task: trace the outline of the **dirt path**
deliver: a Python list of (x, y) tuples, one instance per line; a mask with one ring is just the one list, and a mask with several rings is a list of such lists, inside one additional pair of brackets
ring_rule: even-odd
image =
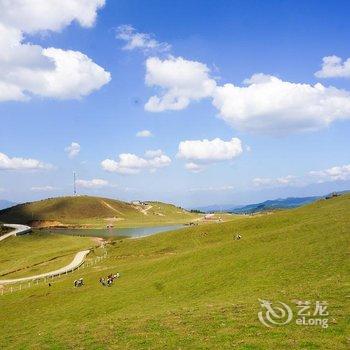
[(107, 207), (108, 208), (119, 214), (123, 216), (125, 216), (125, 214), (124, 214), (113, 207), (108, 203), (102, 200), (101, 199), (101, 203)]
[(149, 214), (146, 212), (153, 208), (152, 204), (151, 206), (150, 204), (147, 208), (143, 209), (143, 208), (139, 206), (135, 206), (133, 207), (142, 213), (142, 214), (147, 215)]
[[(77, 253), (74, 258), (72, 262), (64, 267), (53, 271), (41, 274), (28, 277), (4, 280), (0, 280), (0, 285), (10, 284), (15, 283), (22, 282), (26, 282), (38, 279), (42, 279), (42, 278), (55, 276), (67, 273), (72, 271), (76, 269), (84, 263), (85, 258), (90, 251), (91, 250), (85, 250)], [(5, 224), (6, 228), (7, 227), (13, 228), (14, 230), (0, 237), (0, 241), (12, 236), (18, 235), (25, 234), (31, 231), (31, 229), (29, 226), (14, 224)]]

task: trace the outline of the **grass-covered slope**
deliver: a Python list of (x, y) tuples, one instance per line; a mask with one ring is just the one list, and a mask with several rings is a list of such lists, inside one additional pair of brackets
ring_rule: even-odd
[(0, 236), (6, 233), (8, 233), (11, 229), (5, 226), (0, 222)]
[(7, 279), (31, 276), (42, 273), (52, 271), (69, 264), (77, 252), (91, 247), (95, 244), (91, 238), (81, 237), (73, 237), (65, 235), (43, 233), (39, 232), (31, 232), (31, 234), (17, 236), (12, 236), (0, 242), (0, 279)]
[[(0, 297), (0, 347), (8, 349), (243, 349), (347, 349), (346, 332), (347, 315), (345, 282), (347, 275), (350, 226), (350, 195), (319, 201), (305, 207), (251, 218), (238, 218), (232, 222), (215, 225), (199, 226), (140, 239), (116, 241), (114, 246), (109, 248), (109, 257), (98, 265), (75, 273), (69, 277), (58, 280), (52, 287), (40, 285), (30, 289)], [(294, 323), (273, 328), (267, 328), (258, 321), (259, 299), (287, 302), (295, 311), (295, 301), (327, 301), (329, 305), (329, 327), (325, 330), (319, 326), (299, 326)], [(117, 271), (121, 272), (121, 278), (112, 288), (102, 288), (97, 281), (100, 276)], [(86, 285), (78, 290), (72, 287), (72, 280), (81, 276), (85, 278)], [(238, 242), (233, 238), (238, 232), (243, 236)]]
[(78, 196), (74, 197), (64, 197), (52, 198), (39, 201), (22, 204), (0, 211), (0, 221), (14, 223), (29, 224), (35, 226), (49, 226), (72, 225), (92, 227), (104, 227), (107, 225), (111, 225), (119, 227), (126, 227), (157, 224), (158, 225), (176, 223), (188, 222), (199, 216), (197, 216), (173, 205), (156, 202), (148, 202), (144, 205), (136, 205), (116, 200), (104, 198), (87, 196)]

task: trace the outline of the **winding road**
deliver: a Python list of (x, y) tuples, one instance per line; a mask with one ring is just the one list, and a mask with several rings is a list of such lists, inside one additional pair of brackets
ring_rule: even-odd
[(31, 231), (31, 227), (25, 225), (15, 224), (4, 224), (4, 226), (9, 228), (13, 228), (14, 230), (8, 233), (1, 236), (0, 237), (0, 241), (1, 241), (11, 236), (13, 236), (22, 235), (30, 232)]
[[(15, 283), (32, 281), (55, 276), (65, 274), (74, 270), (81, 266), (83, 264), (86, 257), (90, 250), (85, 250), (77, 253), (74, 258), (72, 262), (64, 267), (53, 271), (41, 274), (28, 277), (18, 278), (14, 279), (0, 280), (0, 285), (11, 284)], [(13, 224), (7, 224), (3, 225), (14, 229), (15, 230), (5, 234), (0, 237), (0, 241), (1, 241), (11, 236), (25, 234), (31, 231), (31, 229), (29, 226)]]

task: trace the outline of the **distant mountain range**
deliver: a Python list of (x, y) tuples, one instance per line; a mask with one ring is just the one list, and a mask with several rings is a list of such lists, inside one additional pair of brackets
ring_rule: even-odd
[[(312, 196), (308, 197), (297, 197), (299, 198), (292, 197), (281, 199), (269, 200), (259, 203), (238, 206), (236, 205), (215, 205), (203, 207), (196, 208), (196, 209), (206, 213), (211, 212), (219, 212), (217, 211), (225, 212), (229, 212), (239, 214), (249, 214), (264, 211), (274, 210), (281, 209), (287, 209), (294, 208), (311, 203), (321, 198), (324, 198), (328, 196)], [(348, 192), (347, 190), (342, 192), (337, 192), (340, 194)]]
[(293, 197), (282, 199), (268, 200), (260, 203), (254, 204), (233, 208), (229, 212), (240, 214), (246, 214), (272, 210), (281, 209), (285, 209), (294, 208), (311, 203), (323, 197), (319, 196), (314, 196), (310, 197), (293, 198)]
[(0, 200), (0, 210), (8, 208), (12, 206), (16, 205), (16, 203), (6, 200)]

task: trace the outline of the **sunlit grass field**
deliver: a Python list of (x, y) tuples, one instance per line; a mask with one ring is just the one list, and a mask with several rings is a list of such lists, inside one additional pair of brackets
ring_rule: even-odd
[(65, 236), (67, 235), (41, 233), (40, 231), (36, 231), (28, 235), (12, 236), (0, 242), (0, 279), (8, 279), (29, 276), (46, 272), (52, 271), (69, 264), (78, 251), (94, 246), (94, 242), (90, 238)]
[[(349, 272), (350, 196), (346, 195), (334, 199), (319, 201), (305, 207), (251, 218), (241, 217), (232, 222), (198, 226), (139, 239), (121, 239), (108, 246), (108, 258), (93, 266), (59, 279), (50, 287), (42, 283), (29, 289), (0, 296), (0, 348), (11, 349), (276, 349), (347, 349), (349, 344), (346, 338), (348, 319), (346, 280)], [(258, 298), (275, 302), (281, 301), (291, 306), (298, 300), (325, 301), (329, 303), (329, 327), (324, 329), (319, 326), (299, 326), (292, 322), (286, 325), (268, 328), (260, 323), (257, 316), (260, 306)], [(122, 277), (110, 288), (102, 287), (98, 282), (98, 278), (119, 271)], [(71, 283), (78, 277), (84, 277), (86, 285), (81, 288), (74, 288)], [(242, 240), (234, 240), (238, 232), (242, 236)]]

